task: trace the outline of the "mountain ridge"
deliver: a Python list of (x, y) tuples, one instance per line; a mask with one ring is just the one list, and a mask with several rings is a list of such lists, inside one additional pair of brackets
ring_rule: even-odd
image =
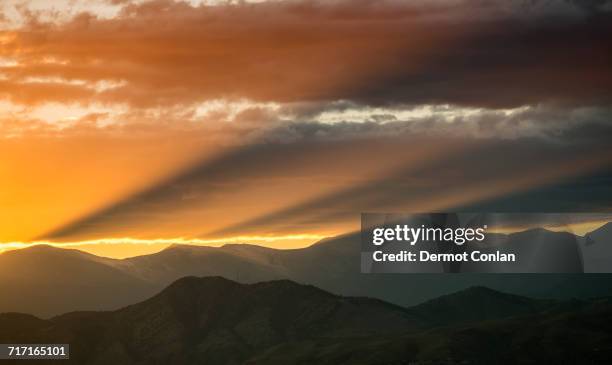
[[(0, 299), (0, 312), (23, 310), (44, 317), (50, 317), (61, 313), (78, 310), (111, 310), (148, 298), (179, 278), (186, 276), (220, 276), (244, 283), (286, 279), (305, 284), (310, 284), (339, 295), (375, 297), (402, 306), (411, 306), (445, 294), (478, 285), (519, 295), (552, 299), (583, 298), (612, 295), (612, 276), (593, 274), (564, 274), (552, 275), (506, 274), (502, 276), (481, 274), (441, 275), (417, 274), (404, 275), (384, 274), (361, 274), (360, 269), (361, 256), (359, 234), (326, 239), (306, 248), (287, 250), (280, 250), (245, 244), (231, 244), (219, 247), (183, 246), (177, 245), (153, 254), (118, 260), (99, 257), (76, 250), (52, 247), (31, 248), (0, 253), (0, 289), (5, 294)], [(601, 245), (586, 246), (588, 253)], [(591, 255), (598, 256), (600, 251), (595, 250)]]
[[(282, 280), (250, 284), (242, 284), (220, 277), (185, 277), (176, 281), (153, 297), (111, 312), (71, 312), (46, 320), (18, 313), (0, 314), (0, 343), (71, 343), (71, 359), (46, 363), (91, 365), (106, 364), (168, 364), (187, 365), (203, 363), (210, 364), (275, 364), (298, 363), (337, 364), (388, 364), (400, 361), (426, 364), (489, 363), (493, 360), (505, 364), (552, 360), (570, 360), (577, 354), (582, 354), (581, 359), (599, 363), (612, 354), (612, 302), (608, 300), (568, 303), (553, 312), (545, 310), (525, 313), (519, 308), (515, 313), (497, 313), (498, 317), (487, 315), (467, 321), (459, 320), (440, 323), (423, 314), (436, 312), (439, 317), (448, 318), (454, 317), (457, 311), (446, 312), (450, 307), (441, 311), (435, 300), (410, 308), (403, 308), (375, 299), (338, 296), (315, 287)], [(480, 287), (472, 287), (437, 299), (452, 302), (463, 308), (487, 298), (496, 298), (499, 303), (509, 299), (521, 301), (528, 307), (539, 301)], [(540, 342), (541, 351), (533, 352), (528, 344)], [(593, 346), (600, 349), (595, 352), (581, 352)]]
[[(220, 277), (186, 277), (176, 281), (156, 295), (144, 301), (110, 312), (76, 312), (64, 314), (45, 321), (32, 316), (13, 314), (0, 316), (0, 340), (7, 343), (52, 340), (71, 344), (75, 363), (138, 363), (141, 359), (147, 363), (169, 363), (186, 364), (196, 360), (214, 364), (238, 363), (247, 359), (250, 355), (281, 343), (319, 337), (373, 336), (379, 333), (401, 333), (422, 327), (418, 319), (408, 310), (374, 299), (340, 297), (314, 287), (283, 280), (251, 284), (242, 284)], [(27, 334), (17, 331), (24, 321), (34, 323)]]

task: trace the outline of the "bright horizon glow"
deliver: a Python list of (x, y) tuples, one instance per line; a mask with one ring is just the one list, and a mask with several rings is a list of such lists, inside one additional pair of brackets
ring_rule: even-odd
[[(0, 254), (10, 251), (45, 245), (61, 248), (74, 248), (98, 256), (119, 259), (158, 252), (174, 244), (193, 246), (220, 247), (229, 244), (249, 244), (278, 249), (294, 249), (307, 247), (329, 236), (314, 234), (290, 234), (292, 235), (272, 236), (257, 235), (251, 236), (238, 236), (223, 238), (208, 239), (188, 238), (181, 237), (173, 238), (141, 239), (128, 237), (124, 238), (107, 238), (66, 242), (43, 241), (23, 242), (6, 242), (0, 243)], [(136, 246), (140, 254), (130, 255), (125, 246)]]
[[(277, 236), (267, 235), (249, 235), (207, 239), (178, 237), (171, 238), (142, 239), (129, 237), (119, 238), (104, 238), (78, 241), (60, 242), (42, 240), (29, 242), (0, 242), (0, 255), (6, 252), (40, 246), (49, 246), (70, 249), (77, 249), (101, 257), (116, 259), (122, 259), (156, 253), (173, 245), (199, 246), (206, 247), (220, 247), (230, 244), (247, 244), (276, 249), (298, 249), (308, 247), (324, 239), (332, 237), (339, 234), (324, 235), (320, 234), (290, 234)], [(521, 226), (492, 229), (488, 230), (489, 233), (509, 234), (539, 228), (555, 232), (568, 232), (582, 237), (610, 222), (602, 220), (600, 221), (584, 222), (560, 226)]]

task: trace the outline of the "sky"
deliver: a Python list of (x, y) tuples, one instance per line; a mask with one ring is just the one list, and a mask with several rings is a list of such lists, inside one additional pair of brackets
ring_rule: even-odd
[(611, 207), (612, 72), (612, 3), (605, 1), (556, 0), (502, 1), (485, 0), (385, 1), (255, 1), (5, 0), (0, 5), (0, 251), (43, 242), (118, 258), (158, 251), (173, 243), (212, 245), (245, 242), (280, 248), (295, 248), (358, 229), (360, 212), (422, 212), (479, 209), (489, 211), (608, 211)]

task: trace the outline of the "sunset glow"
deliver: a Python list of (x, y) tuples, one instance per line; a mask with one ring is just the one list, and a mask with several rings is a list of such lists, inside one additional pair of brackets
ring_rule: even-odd
[(153, 253), (174, 245), (208, 246), (219, 247), (228, 244), (256, 244), (264, 247), (289, 249), (306, 247), (327, 237), (313, 234), (306, 234), (302, 235), (270, 236), (249, 236), (227, 237), (215, 239), (191, 239), (179, 238), (151, 239), (115, 238), (90, 240), (70, 242), (53, 242), (45, 241), (21, 242), (5, 242), (0, 247), (0, 253), (12, 250), (33, 247), (40, 245), (46, 245), (63, 248), (77, 249), (103, 257), (122, 258)]
[[(120, 257), (153, 252), (173, 243), (208, 245), (242, 242), (280, 248), (306, 247), (325, 237), (358, 230), (360, 212), (419, 212), (463, 209), (548, 187), (557, 196), (538, 195), (563, 208), (560, 186), (610, 167), (612, 153), (605, 137), (611, 120), (608, 24), (588, 21), (588, 11), (570, 2), (536, 7), (526, 15), (520, 5), (485, 2), (464, 7), (461, 1), (410, 2), (206, 1), (155, 0), (29, 1), (7, 0), (0, 5), (0, 252), (42, 243), (77, 248), (105, 256)], [(578, 45), (570, 49), (558, 40), (565, 36)], [(604, 189), (593, 187), (593, 202)], [(558, 30), (549, 17), (567, 25)]]

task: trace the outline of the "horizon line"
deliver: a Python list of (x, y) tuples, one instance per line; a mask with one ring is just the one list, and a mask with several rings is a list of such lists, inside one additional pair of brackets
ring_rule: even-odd
[[(155, 254), (173, 246), (207, 247), (214, 248), (220, 248), (230, 245), (248, 245), (277, 250), (292, 250), (310, 247), (326, 239), (339, 237), (352, 234), (359, 231), (352, 231), (331, 235), (299, 234), (276, 236), (267, 235), (237, 236), (225, 238), (209, 239), (187, 238), (182, 237), (172, 238), (142, 239), (129, 237), (117, 238), (108, 238), (63, 242), (43, 241), (21, 242), (0, 242), (0, 255), (9, 252), (22, 250), (40, 246), (46, 246), (60, 249), (73, 250), (90, 254), (97, 257), (119, 260)], [(90, 246), (110, 246), (122, 245), (146, 246), (165, 245), (159, 251), (122, 257), (114, 257), (97, 254), (80, 249), (77, 247)], [(550, 226), (524, 227), (506, 230), (502, 228), (498, 230), (492, 229), (489, 233), (498, 234), (510, 234), (530, 231), (531, 230), (540, 229), (551, 232), (566, 232), (584, 238), (590, 233), (612, 222), (612, 221), (602, 221), (598, 222), (591, 222), (599, 225), (581, 235), (564, 228), (572, 228), (567, 226), (561, 227)], [(290, 241), (292, 240), (307, 240), (312, 242), (296, 247), (271, 247), (265, 244), (281, 241)]]

